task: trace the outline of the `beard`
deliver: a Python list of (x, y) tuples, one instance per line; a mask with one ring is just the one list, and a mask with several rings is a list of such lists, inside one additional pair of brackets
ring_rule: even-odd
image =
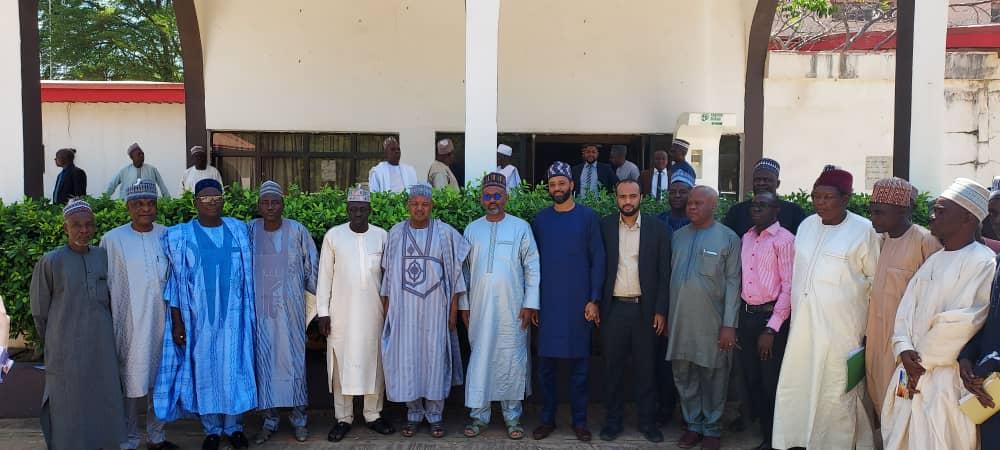
[(635, 215), (639, 213), (639, 208), (634, 206), (631, 210), (627, 210), (621, 207), (619, 207), (619, 209), (620, 213), (624, 216), (630, 217)]
[(558, 191), (550, 194), (551, 199), (557, 204), (561, 204), (566, 202), (570, 196), (568, 191)]

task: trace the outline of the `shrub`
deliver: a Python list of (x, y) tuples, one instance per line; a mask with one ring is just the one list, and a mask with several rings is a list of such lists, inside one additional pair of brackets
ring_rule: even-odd
[[(65, 243), (60, 206), (51, 204), (48, 200), (25, 199), (17, 204), (0, 204), (0, 288), (10, 316), (12, 337), (23, 333), (30, 345), (38, 342), (30, 311), (29, 289), (31, 273), (35, 264), (43, 254)], [(300, 222), (307, 228), (318, 244), (328, 228), (347, 221), (345, 192), (331, 187), (315, 193), (303, 193), (293, 186), (285, 198), (285, 216)], [(461, 230), (470, 222), (483, 214), (479, 201), (479, 191), (469, 190), (463, 193), (451, 190), (439, 190), (434, 193), (434, 216)], [(406, 218), (405, 194), (380, 193), (373, 195), (371, 223), (386, 229)], [(542, 187), (528, 187), (510, 198), (507, 209), (510, 214), (530, 220), (541, 209), (551, 205), (547, 191)], [(88, 199), (94, 209), (98, 227), (98, 238), (107, 231), (129, 221), (123, 202), (103, 197)], [(257, 192), (234, 186), (225, 192), (224, 214), (246, 221), (255, 217)], [(158, 200), (158, 222), (167, 226), (191, 220), (196, 214), (190, 193), (178, 198)], [(616, 211), (614, 197), (605, 193), (581, 199), (582, 203), (594, 208), (602, 216)], [(868, 216), (868, 194), (853, 195), (849, 208), (856, 213)], [(926, 224), (928, 215), (927, 196), (923, 193), (914, 217), (916, 223)], [(784, 197), (802, 206), (811, 215), (812, 209), (807, 193), (799, 192)], [(657, 214), (665, 210), (665, 204), (647, 198), (642, 205), (643, 212)], [(716, 213), (720, 218), (734, 201), (723, 197)]]

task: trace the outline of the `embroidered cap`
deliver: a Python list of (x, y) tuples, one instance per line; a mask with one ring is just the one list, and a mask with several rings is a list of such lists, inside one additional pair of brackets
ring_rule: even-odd
[(128, 201), (140, 199), (157, 199), (157, 187), (151, 180), (138, 179), (135, 183), (127, 187), (125, 199)]
[(266, 195), (276, 195), (283, 198), (284, 194), (283, 190), (280, 184), (270, 180), (263, 182), (259, 190), (259, 196), (262, 197)]
[(557, 176), (562, 176), (572, 180), (572, 174), (571, 167), (567, 163), (560, 161), (556, 161), (548, 168), (547, 173), (547, 180)]

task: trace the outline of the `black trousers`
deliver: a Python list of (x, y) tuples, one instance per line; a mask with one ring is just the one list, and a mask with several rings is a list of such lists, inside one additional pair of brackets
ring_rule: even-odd
[(739, 344), (742, 348), (737, 355), (742, 365), (744, 378), (749, 398), (750, 406), (755, 415), (759, 418), (762, 435), (767, 442), (771, 441), (776, 393), (780, 370), (788, 335), (788, 321), (785, 322), (774, 339), (771, 358), (766, 361), (761, 361), (757, 347), (758, 338), (765, 328), (772, 312), (749, 313), (741, 306), (738, 333)]
[(652, 317), (645, 316), (640, 305), (616, 301), (608, 316), (602, 317), (601, 324), (602, 347), (605, 360), (606, 392), (605, 403), (607, 412), (606, 425), (614, 427), (621, 427), (623, 419), (624, 399), (624, 375), (628, 358), (631, 354), (632, 366), (632, 378), (635, 388), (636, 402), (640, 427), (655, 427), (656, 393), (654, 361), (656, 338)]

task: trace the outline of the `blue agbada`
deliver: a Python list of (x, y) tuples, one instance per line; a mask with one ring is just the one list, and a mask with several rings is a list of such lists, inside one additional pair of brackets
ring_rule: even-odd
[(256, 317), (255, 350), (257, 390), (257, 409), (300, 406), (308, 404), (305, 370), (305, 344), (306, 338), (305, 293), (316, 294), (318, 258), (315, 244), (306, 228), (295, 220), (284, 219), (280, 227), (272, 232), (265, 230), (263, 219), (256, 219), (250, 223), (254, 261), (254, 284)]
[(590, 356), (590, 348), (592, 324), (584, 319), (584, 312), (587, 301), (601, 299), (605, 270), (605, 251), (598, 216), (592, 209), (578, 203), (571, 211), (557, 212), (552, 207), (544, 209), (537, 214), (532, 226), (540, 257), (540, 265), (542, 276), (540, 284), (540, 299), (538, 355), (542, 357), (569, 358), (582, 358)]
[(382, 264), (384, 272), (380, 295), (389, 299), (389, 307), (381, 339), (387, 398), (395, 402), (405, 402), (423, 398), (430, 400), (442, 400), (447, 397), (453, 385), (460, 385), (464, 377), (457, 333), (449, 329), (449, 318), (452, 296), (466, 291), (462, 265), (469, 251), (469, 244), (454, 228), (437, 219), (432, 219), (425, 229), (413, 229), (408, 219), (393, 226), (389, 233)]
[(497, 223), (480, 218), (468, 225), (463, 234), (473, 248), (466, 263), (469, 273), (469, 291), (461, 298), (460, 309), (470, 311), (469, 336), (471, 351), (466, 379), (466, 406), (477, 409), (486, 406), (492, 401), (523, 400), (531, 391), (529, 364), (530, 359), (528, 330), (522, 329), (519, 314), (522, 308), (539, 309), (539, 285), (540, 273), (537, 249), (529, 223), (508, 214)]
[(167, 313), (164, 331), (162, 359), (153, 394), (155, 414), (162, 420), (173, 420), (194, 414), (239, 414), (254, 408), (258, 402), (254, 368), (254, 322), (255, 318), (252, 253), (246, 224), (233, 218), (223, 218), (222, 226), (210, 228), (201, 226), (197, 219), (169, 228), (163, 239), (170, 270), (163, 296), (169, 308), (178, 308), (185, 327), (186, 345), (178, 348), (173, 342), (171, 314)]

